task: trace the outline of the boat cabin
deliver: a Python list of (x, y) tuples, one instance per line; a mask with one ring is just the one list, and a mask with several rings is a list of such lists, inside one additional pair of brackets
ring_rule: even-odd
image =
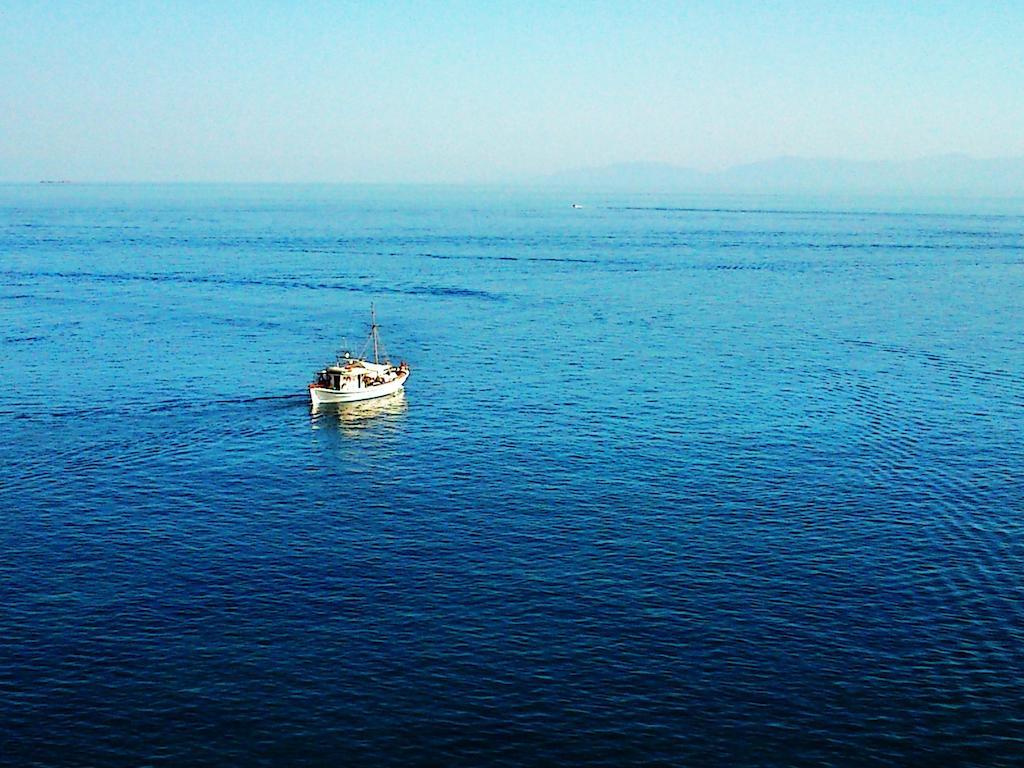
[(328, 367), (318, 373), (314, 387), (345, 391), (357, 390), (382, 384), (394, 378), (391, 366), (375, 365), (361, 361), (353, 361), (343, 366), (337, 365)]

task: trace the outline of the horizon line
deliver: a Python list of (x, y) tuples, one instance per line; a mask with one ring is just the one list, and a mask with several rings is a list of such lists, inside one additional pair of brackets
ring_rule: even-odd
[(976, 156), (963, 152), (946, 152), (902, 158), (876, 159), (861, 159), (841, 156), (784, 154), (769, 156), (756, 160), (744, 161), (709, 169), (668, 160), (622, 160), (586, 165), (572, 166), (505, 178), (445, 180), (296, 179), (190, 179), (144, 178), (126, 179), (92, 178), (79, 179), (60, 176), (0, 178), (0, 185), (29, 185), (34, 184), (52, 186), (80, 185), (153, 184), (279, 184), (284, 185), (333, 184), (371, 186), (539, 186), (557, 183), (556, 177), (567, 174), (630, 168), (639, 169), (645, 168), (688, 172), (712, 177), (737, 170), (786, 161), (798, 162), (843, 163), (853, 166), (872, 166), (901, 165), (942, 160), (962, 160), (985, 164), (996, 162), (1024, 162), (1024, 155)]

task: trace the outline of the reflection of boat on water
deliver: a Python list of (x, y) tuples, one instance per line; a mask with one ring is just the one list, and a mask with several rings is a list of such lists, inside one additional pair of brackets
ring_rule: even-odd
[[(389, 395), (401, 390), (410, 373), (409, 365), (405, 361), (396, 366), (391, 364), (385, 353), (383, 364), (380, 360), (382, 348), (374, 309), (371, 305), (371, 326), (369, 338), (359, 358), (353, 358), (347, 351), (340, 355), (335, 364), (317, 372), (317, 379), (308, 386), (311, 401), (314, 406), (330, 403), (346, 403), (368, 400)], [(371, 342), (373, 346), (373, 362), (364, 359)]]
[(341, 431), (352, 436), (364, 429), (386, 425), (404, 415), (408, 407), (404, 390), (400, 390), (390, 395), (369, 400), (345, 403), (329, 403), (313, 405), (311, 412), (312, 424), (315, 430), (333, 425), (339, 427)]

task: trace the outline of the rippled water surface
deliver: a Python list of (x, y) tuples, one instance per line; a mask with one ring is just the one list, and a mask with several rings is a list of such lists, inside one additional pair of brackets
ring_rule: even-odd
[[(1024, 752), (1024, 219), (1020, 203), (591, 195), (574, 200), (549, 192), (406, 188), (0, 186), (0, 763), (12, 765), (697, 765), (1018, 765)], [(311, 414), (304, 385), (347, 339), (360, 347), (372, 300), (389, 350), (414, 370), (404, 397)]]

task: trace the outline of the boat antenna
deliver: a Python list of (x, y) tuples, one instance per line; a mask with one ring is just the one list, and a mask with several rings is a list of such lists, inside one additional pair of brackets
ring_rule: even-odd
[(351, 350), (352, 348), (349, 343), (347, 338), (342, 338), (342, 345), (338, 350), (336, 354), (336, 360), (339, 365), (343, 364), (344, 361), (348, 361), (351, 357)]

